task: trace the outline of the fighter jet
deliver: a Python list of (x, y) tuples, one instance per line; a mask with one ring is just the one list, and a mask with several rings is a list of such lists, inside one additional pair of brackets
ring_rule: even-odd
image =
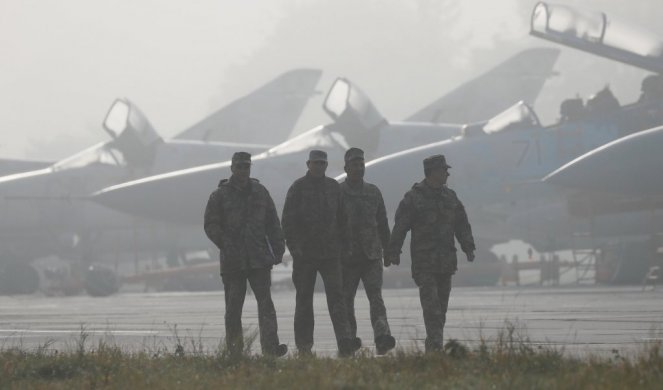
[[(303, 174), (308, 151), (314, 148), (328, 150), (330, 161), (328, 174), (333, 175), (342, 172), (342, 154), (350, 145), (362, 147), (369, 156), (376, 157), (412, 146), (448, 138), (461, 132), (462, 125), (441, 125), (431, 116), (426, 123), (406, 122), (389, 122), (383, 117), (359, 88), (346, 79), (340, 78), (335, 83), (326, 97), (323, 108), (335, 122), (315, 128), (272, 149), (253, 158), (252, 176), (265, 182), (277, 204), (277, 208), (281, 207), (288, 187), (294, 179)], [(96, 195), (95, 200), (109, 206), (128, 213), (195, 227), (199, 230), (201, 209), (214, 185), (219, 179), (230, 175), (230, 162), (225, 162), (156, 176), (108, 188)], [(543, 49), (534, 49), (520, 53), (480, 78), (482, 80), (490, 80), (489, 74), (499, 78), (511, 78), (529, 96), (539, 91), (543, 83), (552, 73), (552, 66), (558, 54), (557, 50)], [(479, 91), (474, 80), (467, 89), (461, 87), (453, 92), (454, 98), (444, 98), (420, 112), (431, 112), (434, 106), (440, 108), (441, 115), (445, 115), (441, 103), (453, 108), (459, 105), (455, 98), (460, 99), (470, 107), (476, 94), (485, 96), (478, 100), (491, 109), (506, 104), (498, 90), (493, 100), (501, 102), (490, 104), (483, 91)], [(516, 82), (517, 76), (508, 70), (519, 65), (528, 64), (534, 66), (524, 73), (524, 81)], [(490, 111), (471, 110), (476, 115), (487, 115)]]
[[(332, 119), (333, 123), (310, 130), (253, 158), (252, 176), (265, 181), (276, 202), (282, 202), (289, 184), (303, 172), (308, 151), (314, 148), (327, 150), (330, 158), (328, 174), (333, 175), (342, 172), (342, 153), (350, 146), (362, 147), (368, 156), (375, 158), (415, 146), (429, 143), (459, 134), (464, 125), (436, 124), (436, 118), (430, 116), (430, 122), (388, 122), (378, 111), (367, 96), (355, 85), (345, 78), (338, 78), (325, 98), (323, 108)], [(95, 196), (95, 200), (117, 209), (157, 219), (195, 224), (200, 222), (200, 205), (204, 203), (210, 191), (210, 184), (230, 175), (230, 161), (159, 175), (107, 188)], [(515, 77), (511, 69), (533, 64), (534, 68), (527, 71), (516, 89), (539, 92), (544, 81), (552, 74), (552, 66), (559, 52), (553, 49), (530, 49), (518, 54), (478, 79), (489, 80), (493, 78)], [(469, 101), (476, 95), (486, 95), (484, 91), (478, 92), (475, 80), (452, 92), (453, 97), (440, 99), (412, 117), (425, 117), (436, 108), (443, 113), (447, 110), (439, 104), (447, 104), (450, 108)], [(498, 92), (495, 99), (504, 104)], [(140, 200), (148, 198), (153, 200), (147, 203)], [(487, 115), (486, 111), (480, 113), (473, 109), (475, 113)], [(497, 103), (490, 105), (490, 109), (496, 107)], [(486, 102), (485, 96), (481, 101)]]
[[(81, 258), (87, 264), (98, 262), (104, 257), (154, 257), (156, 252), (179, 253), (196, 249), (208, 249), (209, 243), (196, 226), (177, 224), (153, 223), (119, 214), (98, 206), (77, 202), (75, 198), (102, 185), (102, 181), (90, 182), (95, 178), (108, 176), (95, 173), (83, 181), (76, 173), (81, 168), (115, 172), (115, 182), (145, 175), (150, 169), (154, 174), (168, 169), (156, 170), (144, 161), (145, 157), (156, 158), (148, 147), (148, 154), (131, 145), (131, 133), (143, 136), (143, 146), (164, 144), (148, 129), (124, 133), (122, 126), (127, 108), (120, 104), (107, 119), (107, 130), (115, 139), (114, 144), (126, 146), (126, 153), (119, 153), (108, 145), (99, 145), (55, 165), (48, 170), (3, 179), (0, 183), (0, 193), (4, 194), (5, 210), (10, 210), (21, 218), (20, 228), (15, 224), (8, 226), (3, 235), (12, 244), (6, 246), (4, 258), (17, 260), (8, 264), (15, 265), (19, 259), (21, 267), (5, 274), (9, 280), (26, 280), (35, 274), (27, 264), (36, 257), (54, 253), (63, 258)], [(375, 139), (378, 124), (383, 125), (381, 116), (375, 113), (371, 104), (363, 105), (363, 95), (352, 90), (347, 82), (339, 81), (328, 98), (328, 111), (335, 119), (336, 132), (320, 127), (298, 137), (269, 152), (269, 156), (297, 148), (343, 142), (342, 130), (351, 137), (360, 136)], [(550, 72), (559, 52), (553, 49), (535, 49), (527, 51), (491, 70), (482, 77), (502, 79), (516, 78), (514, 85), (517, 91), (522, 84), (526, 96), (535, 97)], [(225, 128), (221, 125), (210, 127), (208, 119), (183, 132), (183, 136), (207, 139), (217, 139), (207, 130), (211, 128)], [(532, 73), (522, 81), (507, 70), (517, 67), (519, 63), (532, 64)], [(91, 291), (94, 285), (88, 284), (88, 291), (97, 295), (112, 294), (114, 283), (105, 283), (103, 278), (94, 284), (107, 287)], [(474, 86), (469, 94), (461, 88), (454, 92), (460, 98), (485, 104), (490, 102), (476, 98), (478, 92)], [(439, 127), (423, 123), (419, 132), (410, 134), (414, 140), (434, 128), (437, 136)], [(128, 160), (138, 164), (136, 168), (116, 169), (112, 165), (123, 166)], [(233, 148), (251, 151), (250, 145), (235, 144)], [(138, 114), (136, 129), (148, 122)], [(338, 111), (345, 103), (355, 105), (346, 112)], [(395, 151), (399, 146), (397, 142), (382, 143)], [(244, 112), (241, 108), (234, 107), (230, 113)], [(15, 278), (10, 275), (27, 274), (27, 278)], [(452, 99), (442, 99), (443, 103), (456, 104)], [(186, 162), (193, 165), (201, 155)], [(457, 132), (459, 127), (441, 127)], [(264, 109), (250, 112), (270, 112), (274, 110)], [(239, 101), (245, 103), (259, 99), (245, 99)], [(33, 286), (35, 283), (21, 283), (21, 286)], [(496, 91), (497, 100), (501, 99), (500, 91)], [(216, 122), (229, 123), (233, 120), (224, 122), (217, 117)], [(42, 186), (42, 190), (35, 190), (34, 185)], [(60, 178), (55, 180), (55, 172), (60, 173)], [(357, 135), (350, 132), (358, 129)], [(73, 183), (79, 186), (72, 190)], [(30, 292), (25, 287), (21, 292)], [(296, 96), (307, 95), (301, 92)]]
[(660, 152), (663, 142), (663, 126), (620, 138), (589, 152), (568, 163), (545, 177), (543, 181), (564, 190), (565, 202), (557, 206), (563, 208), (558, 214), (548, 217), (557, 234), (562, 229), (579, 229), (584, 226), (584, 231), (591, 233), (598, 256), (595, 263), (597, 281), (609, 283), (640, 283), (650, 266), (663, 265), (659, 250), (659, 232), (663, 231), (663, 157)]
[(593, 115), (589, 113), (582, 120), (568, 121), (548, 126), (542, 126), (534, 112), (529, 106), (521, 102), (480, 126), (467, 126), (461, 136), (397, 153), (370, 161), (366, 168), (367, 180), (382, 185), (387, 207), (395, 210), (401, 197), (423, 173), (421, 162), (430, 155), (444, 154), (453, 167), (449, 181), (451, 187), (458, 192), (472, 218), (474, 231), (480, 242), (493, 244), (514, 238), (513, 233), (503, 225), (511, 215), (546, 203), (560, 194), (539, 181), (545, 175), (585, 152), (618, 138), (624, 130), (619, 124), (645, 109), (639, 104), (624, 106), (610, 112), (598, 111)]
[[(547, 214), (548, 225), (559, 235), (569, 231), (580, 232), (586, 237), (584, 245), (591, 247), (596, 281), (611, 283), (640, 283), (649, 267), (656, 263), (663, 265), (659, 249), (661, 245), (657, 237), (663, 229), (662, 190), (660, 176), (661, 158), (657, 150), (661, 144), (661, 130), (657, 128), (623, 137), (580, 156), (547, 176), (543, 181), (564, 190), (564, 201), (547, 206), (556, 208), (556, 212)], [(534, 8), (531, 34), (658, 73), (644, 78), (640, 101), (663, 99), (663, 43), (659, 38), (645, 32), (640, 28), (609, 20), (604, 13), (581, 12), (565, 6), (540, 3)], [(663, 123), (663, 112), (654, 110), (643, 114), (644, 121)], [(537, 209), (536, 214), (540, 216), (545, 212)]]
[[(575, 206), (566, 199), (563, 191), (548, 184), (552, 182), (571, 182), (577, 186), (588, 186), (596, 180), (589, 179), (587, 184), (581, 184), (588, 166), (598, 164), (626, 149), (654, 152), (651, 145), (644, 149), (643, 142), (651, 141), (656, 133), (637, 133), (663, 124), (663, 95), (660, 91), (661, 75), (645, 77), (641, 99), (632, 104), (621, 106), (607, 87), (586, 102), (581, 99), (570, 99), (562, 103), (560, 122), (549, 126), (542, 126), (531, 108), (521, 103), (481, 125), (468, 126), (461, 135), (452, 139), (404, 151), (368, 162), (366, 170), (367, 179), (382, 186), (388, 209), (395, 210), (401, 197), (415, 181), (423, 176), (421, 164), (424, 158), (434, 154), (444, 154), (452, 166), (449, 184), (465, 203), (481, 250), (512, 239), (520, 239), (531, 244), (541, 252), (573, 248), (579, 245), (586, 249), (589, 242), (578, 243), (577, 235), (593, 229), (596, 236), (608, 238), (644, 234), (654, 218), (645, 218), (642, 212), (638, 213), (605, 215), (593, 220), (575, 218), (567, 213), (567, 208)], [(625, 42), (613, 28), (620, 25), (607, 23), (605, 15), (587, 20), (567, 7), (558, 7), (542, 4), (536, 5), (531, 27), (561, 43), (572, 42), (572, 46), (647, 69), (662, 69), (663, 60), (658, 55), (661, 44), (651, 44), (651, 39), (636, 40), (652, 48), (630, 54), (626, 47), (617, 48), (608, 42)], [(656, 169), (656, 158), (643, 157), (636, 161), (651, 170)], [(623, 170), (609, 171), (601, 170), (605, 177), (630, 183), (631, 178), (625, 177), (618, 179), (612, 176)], [(591, 158), (581, 158), (574, 163), (568, 162), (595, 148), (602, 152)], [(568, 163), (574, 169), (561, 170), (544, 182), (540, 179)], [(655, 188), (657, 184), (638, 182), (645, 191), (645, 184)], [(590, 32), (595, 29), (601, 32), (597, 37)], [(608, 143), (625, 136), (622, 142)], [(610, 166), (614, 167), (622, 161), (615, 160)], [(601, 183), (609, 187), (610, 179)]]
[[(255, 153), (267, 150), (280, 137), (279, 141), (286, 139), (293, 125), (314, 89), (321, 74), (319, 70), (300, 69), (285, 73), (269, 84), (235, 102), (188, 129), (172, 140), (163, 140), (140, 110), (127, 99), (119, 99), (114, 102), (102, 125), (112, 140), (91, 147), (79, 153), (41, 169), (0, 177), (0, 243), (0, 291), (7, 293), (30, 293), (38, 287), (39, 278), (29, 263), (36, 258), (54, 254), (66, 260), (80, 260), (86, 263), (96, 262), (104, 254), (137, 253), (159, 248), (167, 250), (179, 250), (177, 238), (187, 235), (162, 225), (158, 226), (99, 207), (79, 198), (112, 184), (150, 175), (228, 159), (237, 148)], [(226, 136), (235, 142), (218, 142), (209, 140)], [(242, 133), (229, 132), (224, 126), (231, 124)], [(262, 124), (272, 119), (273, 124), (266, 133)], [(266, 142), (259, 144), (245, 142), (260, 139), (262, 132)], [(265, 115), (277, 115), (265, 120)], [(198, 140), (185, 139), (191, 137), (204, 139)]]

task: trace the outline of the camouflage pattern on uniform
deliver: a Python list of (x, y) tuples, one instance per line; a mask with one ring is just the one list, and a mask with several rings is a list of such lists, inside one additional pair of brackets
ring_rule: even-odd
[(280, 261), (285, 250), (283, 234), (273, 200), (266, 188), (255, 179), (251, 179), (250, 183), (247, 188), (243, 189), (235, 185), (232, 180), (225, 179), (220, 182), (218, 188), (211, 194), (205, 211), (204, 224), (205, 231), (210, 240), (215, 243), (220, 250), (221, 273), (230, 273), (271, 266)]
[(425, 351), (441, 351), (443, 348), (443, 332), (446, 321), (446, 315), (451, 289), (452, 274), (430, 273), (421, 273), (416, 275), (415, 282), (419, 289), (420, 301), (422, 308), (426, 332)]
[(283, 228), (287, 245), (293, 255), (300, 253), (307, 258), (332, 259), (338, 259), (341, 253), (349, 250), (348, 245), (349, 235), (346, 211), (340, 196), (340, 186), (335, 180), (327, 177), (316, 178), (307, 173), (305, 176), (295, 181), (289, 189), (287, 193), (282, 216)]
[(285, 248), (283, 235), (273, 201), (267, 190), (256, 179), (251, 179), (245, 188), (238, 187), (231, 176), (231, 180), (222, 180), (216, 190), (211, 194), (205, 211), (204, 228), (207, 235), (220, 250), (221, 273), (224, 286), (226, 309), (225, 317), (226, 345), (232, 353), (241, 353), (243, 346), (243, 340), (241, 318), (248, 280), (255, 295), (258, 305), (260, 340), (263, 353), (274, 354), (279, 345), (276, 314), (270, 291), (271, 281), (270, 268), (281, 261)]
[(420, 273), (438, 273), (453, 274), (457, 269), (456, 249), (454, 239), (454, 235), (461, 246), (462, 251), (466, 253), (474, 251), (475, 247), (471, 228), (463, 205), (454, 191), (445, 186), (441, 188), (434, 188), (428, 185), (425, 180), (414, 185), (411, 190), (407, 192), (398, 207), (395, 217), (395, 223), (392, 233), (389, 248), (390, 253), (401, 253), (403, 242), (408, 231), (412, 232), (411, 243), (412, 273), (413, 277)]
[(388, 252), (392, 254), (400, 253), (407, 231), (412, 230), (411, 245), (412, 275), (419, 289), (427, 336), (425, 345), (427, 351), (440, 351), (443, 347), (443, 332), (451, 287), (451, 278), (457, 269), (457, 261), (454, 237), (457, 239), (464, 253), (474, 252), (475, 247), (471, 229), (464, 207), (454, 191), (445, 186), (438, 188), (430, 187), (425, 180), (416, 184), (406, 193), (397, 210)]
[(294, 321), (295, 344), (300, 352), (309, 352), (314, 344), (314, 318), (313, 301), (316, 278), (320, 272), (324, 286), (327, 304), (335, 335), (340, 349), (342, 340), (350, 338), (350, 330), (343, 293), (341, 265), (339, 259), (311, 259), (297, 257), (293, 261), (293, 270), (292, 277), (296, 290), (296, 303)]
[(341, 192), (344, 203), (348, 211), (349, 220), (352, 232), (352, 256), (343, 259), (343, 282), (344, 292), (352, 336), (356, 336), (357, 328), (354, 305), (358, 284), (362, 281), (369, 301), (371, 322), (376, 342), (383, 336), (391, 336), (382, 294), (383, 269), (382, 262), (383, 248), (387, 248), (389, 242), (390, 234), (384, 201), (381, 192), (375, 185), (364, 182), (355, 188), (346, 182), (341, 183)]
[(263, 353), (273, 354), (279, 344), (277, 319), (273, 302), (271, 296), (271, 273), (268, 267), (235, 273), (226, 273), (222, 275), (224, 286), (224, 294), (226, 309), (225, 319), (226, 341), (229, 351), (237, 353), (242, 351), (244, 347), (241, 317), (247, 289), (247, 279), (258, 303), (260, 343)]
[(383, 266), (381, 260), (370, 260), (363, 258), (358, 260), (353, 264), (343, 263), (343, 287), (351, 333), (352, 337), (356, 337), (357, 327), (354, 305), (357, 290), (360, 281), (362, 281), (369, 301), (370, 315), (371, 322), (375, 339), (377, 343), (381, 336), (389, 336), (391, 335), (386, 313), (386, 310), (382, 296)]
[(313, 344), (314, 315), (313, 310), (313, 294), (317, 273), (321, 274), (324, 284), (328, 307), (339, 348), (350, 339), (350, 332), (342, 289), (342, 280), (340, 254), (349, 250), (347, 216), (340, 195), (340, 187), (336, 181), (327, 177), (316, 178), (308, 174), (295, 181), (288, 191), (285, 202), (282, 221), (287, 245), (293, 257), (293, 281), (296, 288), (296, 303), (294, 325), (296, 345), (301, 352), (309, 352)]
[(363, 257), (373, 260), (378, 259), (382, 259), (383, 252), (383, 248), (387, 248), (390, 237), (390, 232), (383, 198), (379, 189), (374, 185), (369, 183), (363, 182), (361, 186), (357, 188), (352, 187), (346, 182), (340, 183), (342, 199), (348, 214), (349, 223), (352, 233), (351, 244), (352, 242), (352, 253), (355, 255), (363, 254)]

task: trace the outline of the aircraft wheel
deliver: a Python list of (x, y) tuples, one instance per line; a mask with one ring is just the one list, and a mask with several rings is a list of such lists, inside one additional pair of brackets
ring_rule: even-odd
[(16, 263), (8, 263), (0, 268), (0, 292), (4, 294), (14, 295), (15, 294), (31, 294), (35, 292), (39, 289), (40, 281), (39, 273), (35, 268), (28, 264)]
[(103, 267), (92, 265), (87, 271), (85, 279), (85, 290), (90, 296), (99, 297), (109, 296), (117, 292), (119, 288), (119, 284), (117, 276), (113, 270)]

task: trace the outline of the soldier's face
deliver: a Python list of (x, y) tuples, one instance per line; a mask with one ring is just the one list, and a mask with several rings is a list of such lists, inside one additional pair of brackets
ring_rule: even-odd
[(328, 163), (325, 161), (307, 161), (307, 166), (311, 175), (315, 177), (323, 177), (327, 168)]
[(432, 171), (430, 175), (434, 177), (434, 179), (439, 181), (443, 184), (447, 184), (447, 180), (450, 175), (449, 171), (448, 173), (448, 168), (437, 168)]
[(346, 164), (344, 169), (347, 174), (348, 179), (352, 181), (358, 181), (363, 179), (365, 171), (365, 163), (363, 159), (356, 159), (351, 161)]
[(233, 174), (240, 182), (245, 182), (249, 180), (251, 168), (251, 164), (249, 163), (238, 163), (236, 164), (232, 164), (231, 166), (231, 170)]

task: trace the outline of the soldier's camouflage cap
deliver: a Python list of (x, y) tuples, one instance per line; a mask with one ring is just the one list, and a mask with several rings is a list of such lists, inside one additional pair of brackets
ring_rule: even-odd
[(364, 160), (364, 151), (361, 149), (354, 147), (347, 150), (344, 156), (344, 160), (346, 163), (355, 160), (359, 159)]
[(325, 151), (319, 150), (311, 150), (309, 154), (308, 162), (309, 161), (311, 162), (316, 161), (323, 161), (327, 162), (327, 154)]
[(245, 163), (251, 163), (251, 154), (247, 152), (235, 152), (232, 157), (232, 164)]
[(451, 168), (451, 166), (446, 163), (446, 159), (444, 155), (440, 154), (436, 155), (434, 155), (427, 158), (423, 160), (424, 169), (432, 169), (442, 167), (447, 168)]

